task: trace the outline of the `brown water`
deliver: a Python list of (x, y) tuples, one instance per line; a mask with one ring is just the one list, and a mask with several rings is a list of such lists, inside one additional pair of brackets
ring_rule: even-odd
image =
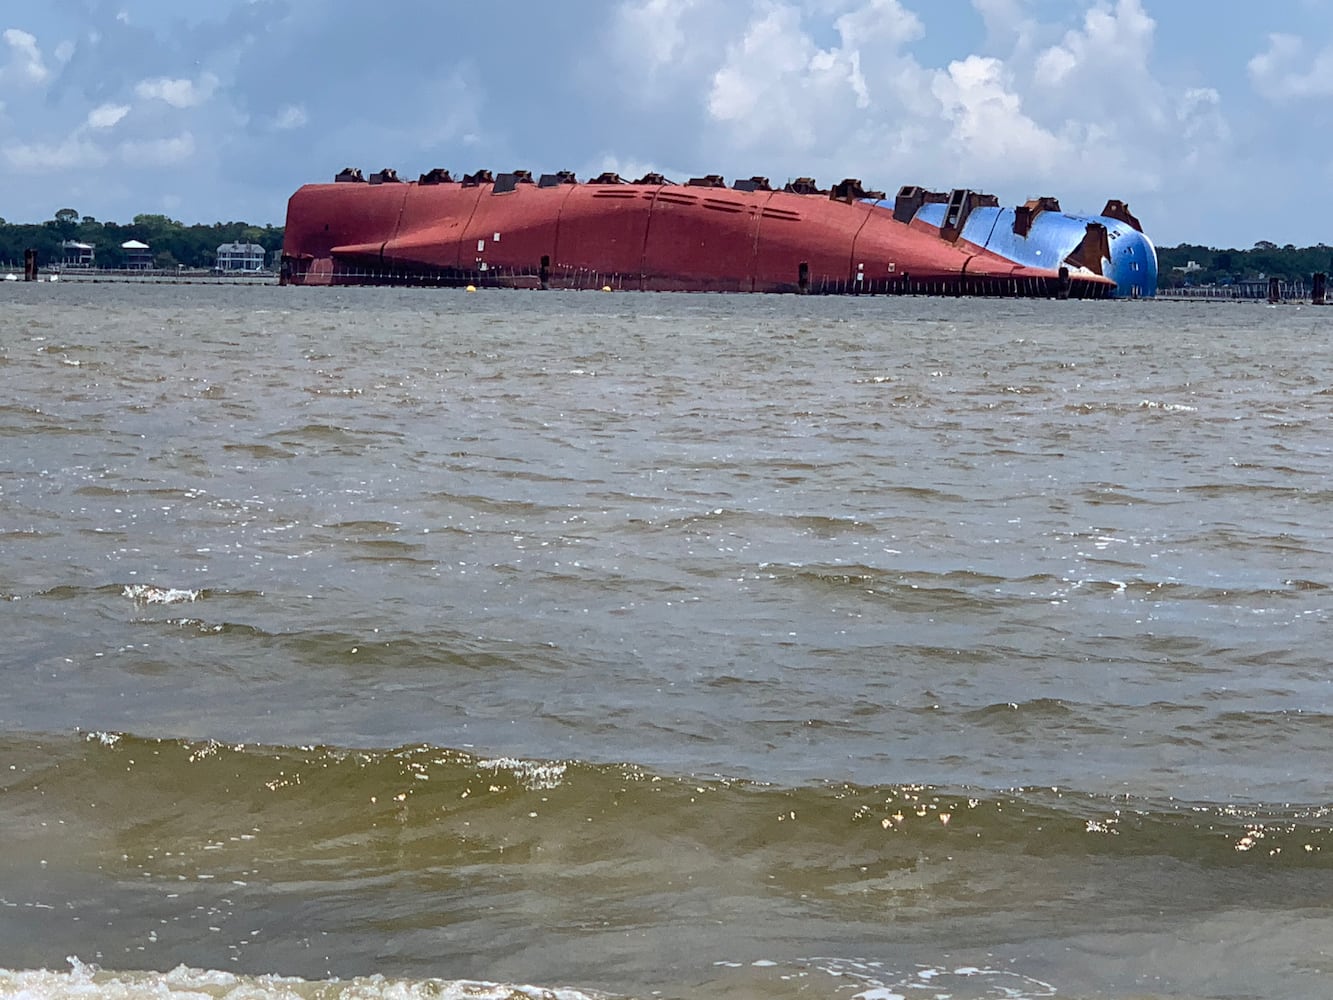
[(1325, 997), (1333, 988), (1331, 593), (1333, 312), (1238, 305), (15, 284), (0, 289), (0, 965), (0, 996), (509, 996), (517, 985), (634, 997)]

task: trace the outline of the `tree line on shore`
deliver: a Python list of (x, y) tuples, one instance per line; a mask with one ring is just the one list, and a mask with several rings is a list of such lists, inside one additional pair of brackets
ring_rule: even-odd
[(67, 247), (71, 241), (94, 247), (94, 267), (115, 269), (125, 266), (128, 258), (121, 245), (134, 240), (149, 246), (154, 267), (173, 270), (180, 266), (191, 268), (210, 268), (214, 266), (218, 246), (231, 243), (262, 245), (272, 262), (282, 245), (284, 229), (270, 225), (261, 227), (242, 222), (185, 225), (164, 215), (138, 214), (127, 224), (98, 220), (67, 208), (56, 212), (54, 218), (38, 224), (16, 224), (0, 219), (0, 265), (21, 269), (26, 249), (36, 249), (40, 268), (49, 269), (77, 256), (77, 251)]
[(1333, 247), (1323, 243), (1312, 247), (1298, 248), (1290, 243), (1281, 247), (1269, 241), (1261, 241), (1249, 250), (1215, 248), (1192, 244), (1157, 249), (1159, 268), (1158, 290), (1186, 287), (1225, 286), (1278, 278), (1285, 282), (1309, 281), (1315, 273), (1333, 274)]
[[(38, 224), (16, 224), (0, 219), (0, 265), (21, 269), (25, 250), (36, 249), (41, 267), (49, 268), (73, 257), (66, 244), (73, 241), (93, 246), (95, 266), (114, 269), (126, 265), (125, 242), (136, 241), (149, 245), (155, 268), (213, 268), (218, 246), (230, 243), (262, 245), (271, 264), (283, 243), (284, 228), (268, 225), (261, 227), (242, 222), (185, 225), (164, 215), (139, 214), (128, 224), (100, 221), (67, 208), (56, 212), (54, 218)], [(1159, 289), (1212, 285), (1227, 285), (1276, 277), (1286, 281), (1309, 279), (1316, 272), (1333, 273), (1333, 248), (1325, 244), (1304, 248), (1261, 241), (1250, 249), (1219, 249), (1190, 243), (1158, 248)]]

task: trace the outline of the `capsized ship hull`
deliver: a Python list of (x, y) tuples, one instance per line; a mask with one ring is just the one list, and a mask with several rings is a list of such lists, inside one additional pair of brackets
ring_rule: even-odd
[(891, 201), (851, 180), (824, 192), (806, 178), (774, 191), (762, 177), (728, 186), (716, 175), (677, 184), (653, 174), (629, 184), (611, 173), (582, 184), (566, 173), (533, 178), (524, 171), (494, 176), (485, 171), (457, 180), (437, 169), (413, 182), (400, 182), (391, 170), (372, 175), (368, 182), (349, 168), (333, 183), (304, 185), (289, 200), (282, 264), (282, 282), (301, 285), (422, 284), (675, 291), (978, 295), (1100, 298), (1150, 296), (1156, 289), (1156, 257), (1152, 245), (1123, 204), (1111, 201), (1101, 216), (1066, 216), (1050, 198), (1003, 210), (992, 196), (956, 190), (947, 195), (908, 186)]

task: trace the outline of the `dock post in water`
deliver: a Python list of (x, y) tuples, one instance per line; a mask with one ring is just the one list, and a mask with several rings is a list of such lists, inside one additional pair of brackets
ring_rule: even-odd
[(1281, 288), (1280, 279), (1276, 277), (1269, 277), (1268, 301), (1271, 305), (1281, 302)]
[(36, 281), (38, 277), (38, 254), (36, 249), (29, 248), (24, 250), (24, 280), (29, 282)]
[(1321, 306), (1326, 304), (1326, 289), (1327, 277), (1326, 273), (1318, 272), (1313, 275), (1312, 282), (1312, 304)]

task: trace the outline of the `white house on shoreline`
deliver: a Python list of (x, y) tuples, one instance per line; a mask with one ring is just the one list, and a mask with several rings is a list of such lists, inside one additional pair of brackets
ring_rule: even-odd
[(121, 249), (124, 253), (125, 267), (132, 269), (148, 269), (152, 267), (153, 263), (152, 251), (149, 245), (137, 240), (130, 240), (121, 244)]
[(62, 262), (62, 267), (92, 268), (95, 262), (95, 245), (73, 240), (64, 240), (61, 245), (64, 256)]
[(250, 243), (227, 243), (217, 247), (215, 262), (215, 270), (222, 273), (251, 272), (263, 270), (266, 262), (266, 252), (261, 245)]

